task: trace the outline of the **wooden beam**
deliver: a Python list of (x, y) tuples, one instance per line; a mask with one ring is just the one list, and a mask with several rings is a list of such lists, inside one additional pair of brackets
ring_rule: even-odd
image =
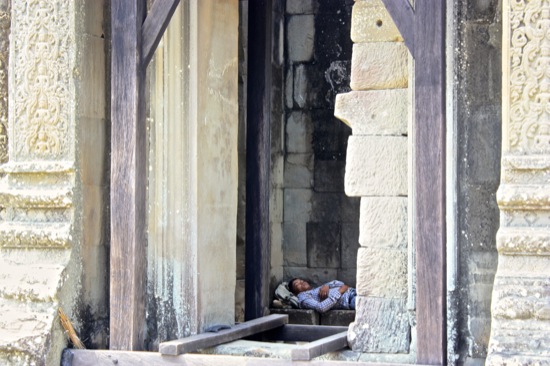
[(220, 355), (202, 354), (188, 354), (176, 356), (164, 356), (156, 352), (136, 352), (120, 351), (88, 350), (66, 349), (63, 354), (61, 366), (166, 366), (217, 366), (221, 365), (226, 366), (290, 366), (294, 365), (313, 366), (410, 366), (410, 364), (366, 362), (332, 361), (330, 360), (313, 360), (305, 362), (271, 358)]
[(282, 326), (288, 323), (288, 315), (274, 314), (268, 316), (256, 319), (236, 325), (229, 329), (221, 330), (215, 333), (204, 333), (176, 340), (160, 343), (159, 348), (159, 352), (164, 355), (177, 355), (197, 351), (195, 350), (211, 347), (245, 337), (271, 329)]
[(245, 319), (249, 320), (261, 317), (268, 313), (270, 298), (269, 290), (270, 276), (270, 244), (269, 207), (270, 185), (270, 148), (271, 78), (272, 0), (248, 1), (248, 57), (247, 114), (246, 217), (245, 291)]
[[(409, 0), (382, 0), (386, 8), (391, 16), (403, 38), (405, 43), (408, 48), (410, 53), (414, 56), (415, 36), (415, 14)], [(416, 0), (421, 1), (423, 0)]]
[(146, 9), (145, 0), (111, 0), (112, 45), (111, 76), (111, 170), (110, 192), (111, 204), (110, 283), (110, 349), (137, 350), (144, 348), (145, 304), (146, 242), (145, 238), (146, 208), (145, 195), (146, 189), (145, 172), (146, 163), (145, 92), (145, 72), (140, 62), (142, 25)]
[(180, 0), (155, 0), (143, 24), (142, 39), (142, 50), (141, 55), (144, 69), (149, 64), (160, 41), (178, 5)]
[(308, 361), (315, 357), (331, 352), (337, 351), (344, 348), (348, 347), (347, 338), (347, 331), (327, 337), (318, 340), (302, 346), (291, 350), (291, 359), (299, 361), (300, 360)]
[(415, 149), (414, 164), (414, 206), (416, 261), (416, 280), (417, 284), (416, 303), (417, 325), (417, 362), (431, 364), (446, 364), (446, 261), (445, 162), (446, 149), (445, 140), (445, 15), (445, 0), (416, 0), (415, 43), (415, 122), (413, 130)]

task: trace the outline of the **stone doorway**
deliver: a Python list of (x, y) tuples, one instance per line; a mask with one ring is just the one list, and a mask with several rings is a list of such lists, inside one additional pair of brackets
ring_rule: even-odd
[[(347, 141), (352, 130), (334, 117), (334, 103), (336, 94), (349, 91), (352, 42), (350, 36), (352, 1), (344, 0), (334, 1), (316, 0), (312, 1), (273, 1), (271, 65), (271, 124), (269, 221), (270, 257), (269, 293), (271, 302), (274, 289), (282, 281), (294, 277), (305, 277), (318, 284), (337, 278), (352, 286), (356, 287), (356, 270), (359, 230), (359, 199), (347, 197), (344, 192), (344, 178)], [(248, 1), (240, 1), (239, 128), (239, 201), (237, 237), (237, 279), (235, 312), (237, 321), (244, 321), (245, 285), (246, 189), (246, 174), (245, 170), (246, 154), (247, 48)]]

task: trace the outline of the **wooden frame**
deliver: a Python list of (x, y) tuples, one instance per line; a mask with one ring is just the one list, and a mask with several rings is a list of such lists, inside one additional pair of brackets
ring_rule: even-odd
[(145, 275), (146, 241), (145, 237), (146, 207), (146, 183), (144, 179), (146, 166), (145, 89), (145, 79), (146, 67), (167, 26), (179, 0), (157, 0), (146, 19), (146, 0), (111, 0), (112, 45), (111, 76), (111, 180), (110, 185), (111, 211), (110, 298), (110, 349), (133, 350), (143, 349), (144, 343), (145, 301), (146, 286)]
[(245, 267), (245, 319), (250, 320), (266, 315), (269, 307), (270, 252), (269, 202), (270, 182), (270, 155), (271, 71), (272, 17), (272, 0), (256, 0), (248, 2), (248, 38), (247, 147), (246, 186), (246, 244)]
[(414, 11), (408, 0), (382, 0), (394, 20), (415, 60), (414, 91), (415, 113), (414, 117), (413, 138), (415, 149), (415, 155), (413, 159), (414, 238), (416, 251), (416, 292), (417, 342), (417, 363), (446, 364), (446, 261), (445, 184), (445, 0), (416, 0)]
[[(143, 325), (145, 317), (145, 181), (145, 151), (144, 96), (145, 70), (179, 0), (157, 0), (146, 18), (145, 0), (111, 0), (112, 29), (111, 186), (111, 307), (110, 340), (112, 349), (138, 350), (143, 348)], [(445, 49), (445, 1), (416, 0), (414, 11), (407, 0), (383, 0), (395, 21), (415, 59), (415, 111), (414, 143), (417, 148), (414, 163), (414, 192), (415, 242), (417, 254), (417, 311), (418, 363), (444, 364), (446, 360), (445, 239)], [(255, 190), (247, 192), (247, 216), (251, 221), (247, 223), (247, 272), (246, 299), (247, 319), (261, 317), (268, 304), (267, 284), (269, 280), (269, 133), (271, 26), (271, 0), (249, 1), (249, 39), (251, 43), (249, 58), (249, 91), (248, 122), (250, 126), (247, 147), (253, 159), (246, 161), (251, 174), (246, 178), (256, 186)]]

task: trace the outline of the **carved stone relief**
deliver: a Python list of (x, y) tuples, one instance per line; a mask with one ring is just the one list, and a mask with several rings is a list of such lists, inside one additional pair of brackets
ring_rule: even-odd
[(39, 159), (52, 160), (67, 158), (69, 153), (68, 140), (71, 106), (70, 90), (71, 84), (72, 63), (69, 45), (73, 41), (70, 35), (69, 26), (71, 17), (69, 12), (70, 2), (28, 0), (13, 3), (12, 16), (15, 20), (12, 25), (12, 38), (13, 42), (11, 54), (13, 65), (13, 80), (9, 82), (17, 91), (13, 99), (13, 106), (9, 106), (13, 115), (11, 119), (19, 124), (16, 134), (10, 133), (13, 145), (11, 151), (12, 157), (19, 161)]
[(510, 7), (510, 87), (510, 143), (512, 151), (538, 153), (550, 153), (550, 2), (546, 0), (510, 0)]
[(10, 15), (10, 0), (2, 0), (0, 3), (0, 163), (5, 163), (8, 159), (8, 137), (7, 133), (8, 119), (8, 74), (9, 52)]

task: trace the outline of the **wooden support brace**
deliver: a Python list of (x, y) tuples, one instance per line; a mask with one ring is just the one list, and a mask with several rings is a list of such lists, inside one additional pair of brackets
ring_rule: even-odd
[(273, 314), (268, 316), (241, 323), (229, 329), (222, 330), (216, 333), (204, 333), (176, 340), (164, 342), (159, 345), (159, 353), (166, 355), (177, 355), (195, 351), (199, 349), (211, 347), (245, 337), (271, 329), (282, 326), (288, 323), (288, 316), (280, 314)]
[(291, 350), (291, 359), (296, 361), (301, 360), (310, 360), (315, 357), (317, 357), (326, 353), (331, 352), (337, 351), (348, 346), (347, 339), (347, 331), (346, 331), (327, 337), (321, 339)]
[(180, 1), (181, 0), (155, 0), (143, 24), (142, 38), (143, 40), (142, 52), (141, 52), (143, 67), (147, 67), (152, 58), (155, 51)]

